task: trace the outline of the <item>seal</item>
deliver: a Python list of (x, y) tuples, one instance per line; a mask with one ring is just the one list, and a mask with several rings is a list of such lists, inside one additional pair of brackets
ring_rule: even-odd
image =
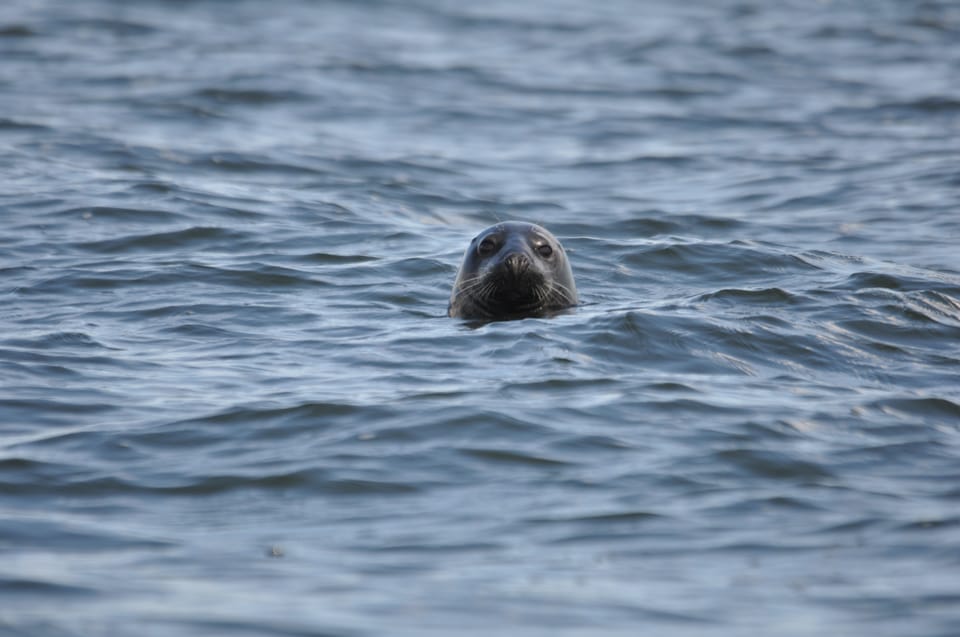
[(511, 221), (496, 224), (484, 230), (473, 239), (466, 251), (452, 290), (447, 315), (455, 318), (497, 320), (539, 317), (577, 305), (578, 297), (572, 271), (565, 251), (556, 237), (543, 227), (525, 222)]

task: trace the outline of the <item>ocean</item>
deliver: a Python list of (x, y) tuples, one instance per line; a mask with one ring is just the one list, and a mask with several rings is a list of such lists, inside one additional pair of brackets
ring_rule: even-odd
[[(946, 0), (502, 1), (475, 4), (444, 0), (5, 0), (0, 18), (0, 637), (193, 636), (798, 636), (954, 637), (960, 627), (960, 4)], [(449, 293), (466, 245), (484, 227), (508, 219), (541, 223), (564, 242), (582, 305), (558, 316), (477, 324), (447, 317)]]

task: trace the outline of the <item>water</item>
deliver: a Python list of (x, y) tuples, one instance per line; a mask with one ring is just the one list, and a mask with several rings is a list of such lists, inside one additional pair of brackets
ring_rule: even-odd
[[(798, 635), (951, 636), (960, 633), (960, 94), (960, 4), (942, 1), (492, 2), (417, 0), (227, 2), (6, 0), (0, 14), (0, 634), (21, 636), (164, 635)], [(541, 222), (562, 239), (570, 254), (584, 306), (563, 316), (471, 326), (444, 316), (449, 289), (468, 239), (498, 218)]]

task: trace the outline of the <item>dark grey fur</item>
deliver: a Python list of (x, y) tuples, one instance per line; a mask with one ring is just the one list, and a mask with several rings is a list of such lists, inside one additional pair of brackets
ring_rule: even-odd
[(561, 244), (550, 232), (540, 226), (528, 223), (512, 221), (497, 224), (486, 229), (474, 238), (466, 251), (451, 294), (447, 315), (457, 318), (494, 320), (542, 316), (577, 305), (578, 298), (571, 267)]

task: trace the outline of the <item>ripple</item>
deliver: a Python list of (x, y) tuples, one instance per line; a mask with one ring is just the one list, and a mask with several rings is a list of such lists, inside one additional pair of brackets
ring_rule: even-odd
[(307, 101), (312, 97), (299, 91), (222, 87), (197, 89), (193, 95), (204, 99), (208, 99), (221, 104), (251, 104), (255, 105), (281, 103), (293, 101)]
[[(33, 122), (28, 121), (21, 119), (13, 119), (0, 117), (0, 131), (22, 131), (37, 132), (50, 130), (47, 126)], [(4, 37), (3, 31), (0, 29), (0, 37)]]
[(114, 349), (98, 341), (89, 334), (82, 332), (52, 332), (28, 338), (8, 338), (0, 340), (0, 344), (21, 349), (36, 349), (47, 350), (52, 349), (61, 350), (109, 350)]
[(39, 579), (19, 579), (11, 577), (0, 577), (0, 592), (12, 599), (18, 596), (29, 597), (33, 595), (41, 595), (62, 598), (93, 596), (99, 593), (95, 588)]
[(197, 168), (204, 169), (214, 168), (218, 171), (242, 174), (246, 173), (321, 176), (326, 175), (325, 171), (291, 162), (278, 161), (269, 157), (246, 154), (229, 153), (225, 152), (201, 157), (191, 160), (191, 165)]
[(108, 551), (115, 552), (120, 550), (141, 549), (155, 550), (169, 548), (173, 544), (166, 541), (120, 534), (99, 526), (85, 526), (64, 522), (47, 520), (37, 516), (4, 520), (0, 526), (5, 540), (0, 546), (0, 552), (10, 552), (15, 544), (18, 551), (24, 551), (55, 547), (60, 550), (83, 551)]
[(189, 248), (198, 249), (224, 249), (250, 238), (249, 234), (216, 227), (194, 227), (176, 231), (144, 234), (99, 241), (76, 243), (76, 247), (91, 252), (101, 254), (116, 254), (142, 251), (159, 252)]
[(703, 302), (716, 302), (739, 306), (743, 304), (766, 306), (778, 306), (787, 304), (798, 303), (800, 300), (798, 296), (780, 288), (752, 289), (735, 289), (723, 289), (697, 297), (696, 301)]
[[(112, 633), (369, 634), (608, 634), (815, 633), (834, 625), (856, 634), (948, 635), (958, 622), (956, 583), (960, 340), (957, 192), (956, 7), (943, 0), (866, 12), (844, 2), (814, 12), (804, 3), (629, 3), (284, 2), (59, 2), (4, 3), (0, 207), (0, 550), (5, 558), (4, 625), (22, 634)], [(465, 241), (487, 224), (510, 217), (543, 223), (565, 239), (584, 303), (561, 316), (475, 326), (448, 319), (443, 312)]]
[(716, 456), (724, 462), (729, 463), (749, 474), (765, 478), (771, 478), (783, 480), (795, 480), (816, 481), (832, 477), (833, 473), (821, 464), (795, 458), (785, 453), (764, 449), (732, 449), (716, 452)]
[(124, 37), (141, 37), (150, 35), (156, 32), (155, 28), (145, 23), (119, 19), (95, 18), (65, 18), (60, 21), (58, 26), (65, 27), (70, 30), (105, 32), (115, 36)]
[(8, 24), (0, 28), (0, 38), (26, 38), (38, 35), (37, 31), (25, 24)]
[[(187, 217), (179, 212), (160, 209), (138, 208), (129, 208), (113, 206), (92, 206), (88, 207), (71, 208), (48, 213), (48, 217), (74, 218), (78, 217), (86, 221), (106, 222), (129, 221), (134, 221), (138, 223), (169, 223), (183, 220)], [(170, 192), (169, 188), (147, 184), (137, 184), (131, 187), (134, 190), (152, 190), (156, 192)], [(122, 243), (124, 239), (114, 241), (90, 242), (76, 244), (80, 246), (114, 245), (118, 243)], [(143, 235), (148, 237), (153, 235)]]
[(84, 470), (68, 478), (58, 470), (56, 482), (43, 485), (33, 485), (20, 482), (6, 482), (5, 487), (10, 494), (39, 496), (55, 492), (60, 495), (79, 498), (99, 494), (109, 497), (124, 495), (164, 494), (191, 497), (196, 497), (239, 492), (261, 491), (282, 493), (297, 492), (324, 493), (334, 495), (375, 495), (416, 493), (420, 488), (417, 484), (396, 480), (381, 480), (368, 478), (334, 477), (326, 469), (306, 469), (302, 470), (269, 472), (264, 470), (245, 473), (219, 473), (211, 471), (202, 475), (173, 475), (169, 473), (142, 474), (135, 478), (124, 478), (120, 476), (93, 476)]
[(513, 449), (473, 448), (464, 448), (459, 450), (464, 456), (491, 463), (496, 464), (538, 467), (561, 466), (569, 463), (559, 459), (528, 453)]
[(789, 273), (808, 272), (816, 268), (796, 255), (773, 252), (737, 241), (726, 243), (677, 243), (661, 246), (654, 246), (630, 255), (624, 260), (627, 265), (645, 270), (663, 270), (675, 277), (679, 274), (700, 277), (706, 276), (715, 281), (724, 281), (756, 278), (765, 275), (775, 275), (781, 277)]
[(919, 418), (923, 420), (943, 421), (960, 427), (960, 402), (938, 397), (927, 397), (925, 398), (894, 398), (878, 401), (871, 405), (880, 409), (892, 411), (907, 416)]

